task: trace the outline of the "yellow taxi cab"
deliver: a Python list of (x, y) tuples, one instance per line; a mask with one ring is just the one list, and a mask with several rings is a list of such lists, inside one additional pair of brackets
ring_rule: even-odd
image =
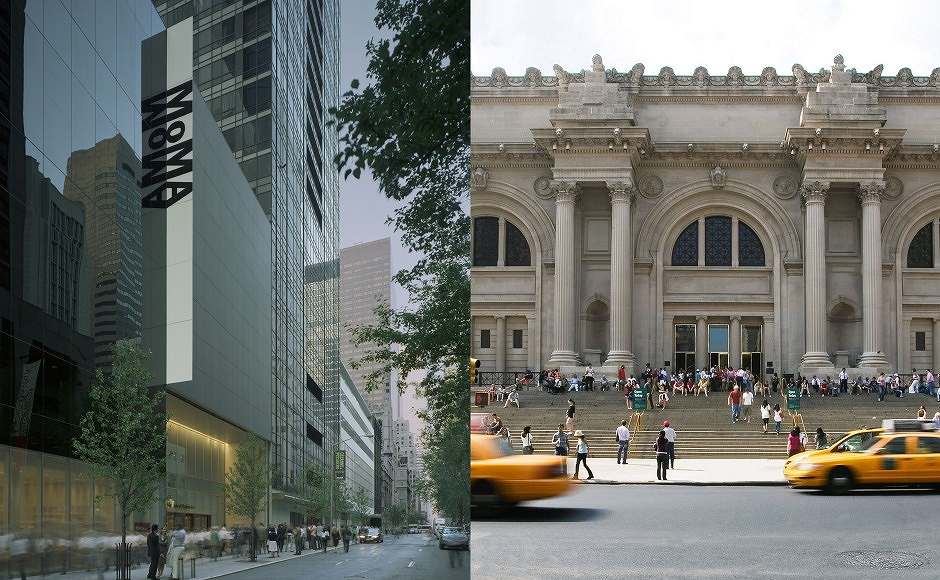
[(539, 455), (516, 455), (506, 437), (485, 434), (485, 429), (472, 428), (470, 438), (471, 503), (476, 506), (511, 506), (521, 502), (547, 498), (561, 495), (569, 491), (571, 484), (566, 472), (565, 459), (557, 456)]
[(883, 432), (883, 428), (864, 428), (852, 431), (846, 433), (831, 445), (823, 449), (816, 449), (804, 451), (793, 455), (787, 459), (784, 465), (784, 474), (786, 475), (791, 466), (810, 457), (833, 453), (852, 453), (857, 452), (864, 448), (868, 444), (869, 440)]
[(884, 420), (882, 433), (875, 436), (855, 452), (833, 452), (806, 456), (790, 464), (785, 471), (785, 477), (793, 488), (820, 488), (837, 493), (855, 488), (905, 485), (922, 486), (940, 486), (940, 433), (931, 423), (918, 420)]

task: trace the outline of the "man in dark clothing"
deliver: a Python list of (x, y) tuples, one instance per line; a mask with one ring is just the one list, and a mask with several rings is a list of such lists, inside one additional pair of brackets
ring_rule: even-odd
[(157, 524), (153, 524), (150, 532), (147, 537), (147, 554), (150, 561), (150, 565), (147, 577), (149, 579), (155, 579), (160, 558), (160, 538), (157, 532), (158, 528)]
[(278, 553), (283, 552), (284, 542), (286, 530), (286, 526), (282, 523), (277, 526), (276, 535), (276, 541), (278, 548)]

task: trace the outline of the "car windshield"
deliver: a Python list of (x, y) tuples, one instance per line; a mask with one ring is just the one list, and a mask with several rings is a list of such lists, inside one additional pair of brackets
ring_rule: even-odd
[(374, 535), (379, 533), (379, 532), (378, 528), (369, 528), (368, 531), (369, 534), (373, 534)]
[(513, 450), (510, 443), (505, 437), (499, 437), (494, 440), (494, 445), (497, 455), (501, 457), (511, 455), (513, 454)]
[(874, 438), (872, 433), (861, 433), (848, 437), (838, 444), (838, 448), (840, 451), (851, 452), (860, 452), (867, 448), (870, 443)]
[(855, 451), (859, 452), (866, 451), (870, 449), (880, 441), (883, 439), (879, 437), (871, 437), (871, 438), (861, 443), (859, 448)]

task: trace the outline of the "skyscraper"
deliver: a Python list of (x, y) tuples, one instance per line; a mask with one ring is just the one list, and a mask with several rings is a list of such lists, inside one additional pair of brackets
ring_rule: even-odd
[(189, 0), (153, 0), (167, 27), (193, 15), (195, 81), (271, 223), (272, 259), (272, 355), (271, 359), (272, 451), (275, 515), (286, 519), (291, 511), (290, 493), (301, 484), (305, 467), (316, 464), (328, 467), (339, 434), (338, 259), (338, 186), (332, 160), (337, 150), (336, 130), (326, 126), (328, 109), (338, 102), (339, 0), (274, 0), (251, 1)]
[[(380, 364), (360, 362), (362, 355), (378, 348), (374, 343), (355, 344), (352, 334), (352, 328), (376, 323), (375, 307), (380, 303), (389, 304), (391, 288), (391, 240), (387, 237), (381, 239), (344, 248), (340, 250), (340, 318), (342, 329), (340, 340), (340, 351), (355, 384), (361, 388), (373, 414), (390, 427), (391, 421), (384, 420), (383, 415), (390, 405), (389, 396), (389, 376), (380, 388), (366, 390), (366, 377), (381, 368)], [(351, 363), (359, 361), (359, 368), (352, 368)]]

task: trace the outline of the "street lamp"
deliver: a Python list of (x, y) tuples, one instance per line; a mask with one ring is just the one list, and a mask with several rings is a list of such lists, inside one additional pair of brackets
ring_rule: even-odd
[[(331, 450), (333, 457), (333, 467), (331, 475), (330, 500), (330, 522), (331, 526), (334, 525), (334, 494), (336, 475), (335, 471), (336, 453), (338, 447), (354, 439), (354, 437), (351, 437), (344, 440), (335, 442)], [(364, 435), (359, 438), (363, 439), (375, 438), (375, 435), (374, 435)]]

